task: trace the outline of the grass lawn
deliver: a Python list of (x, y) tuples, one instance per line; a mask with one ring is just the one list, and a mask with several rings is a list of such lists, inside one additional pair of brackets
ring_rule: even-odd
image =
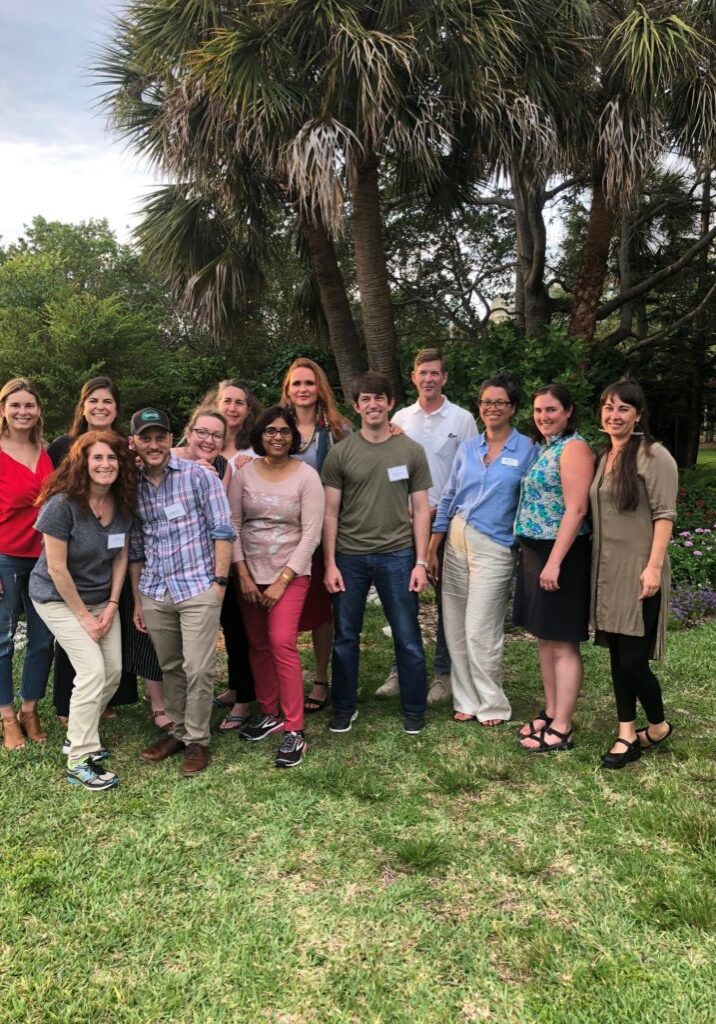
[[(209, 772), (183, 781), (176, 759), (154, 767), (139, 763), (136, 750), (155, 737), (141, 706), (126, 710), (103, 731), (122, 785), (109, 793), (90, 794), (65, 785), (58, 727), (53, 725), (49, 745), (0, 755), (3, 808), (1, 831), (0, 1020), (27, 1023), (249, 1022), (259, 1024), (458, 1024), (476, 1021), (570, 1024), (711, 1022), (716, 984), (716, 763), (714, 759), (716, 624), (672, 635), (662, 676), (675, 738), (628, 769), (608, 774), (596, 766), (612, 735), (614, 713), (603, 651), (587, 648), (587, 682), (578, 715), (575, 751), (531, 757), (517, 749), (513, 727), (490, 729), (452, 724), (446, 710), (430, 711), (427, 730), (418, 738), (403, 735), (396, 700), (380, 703), (370, 696), (390, 664), (389, 642), (380, 634), (381, 612), (371, 609), (363, 659), (363, 704), (351, 734), (330, 736), (325, 713), (310, 718), (310, 752), (301, 768), (282, 773), (273, 768), (274, 738), (250, 747), (232, 736), (216, 738)], [(539, 681), (533, 644), (511, 639), (507, 654), (507, 688), (520, 721), (539, 707)]]

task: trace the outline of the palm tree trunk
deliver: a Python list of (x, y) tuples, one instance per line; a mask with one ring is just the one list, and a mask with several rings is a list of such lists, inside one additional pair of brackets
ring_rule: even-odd
[[(712, 340), (709, 330), (709, 311), (705, 310), (696, 320), (692, 344), (693, 356), (693, 378), (682, 464), (686, 467), (696, 466), (703, 418), (704, 394), (704, 378), (706, 374), (707, 353)], [(701, 238), (709, 232), (711, 224), (712, 167), (708, 164), (704, 169), (704, 178), (701, 197), (700, 226)], [(709, 264), (709, 254), (706, 249), (699, 257), (698, 298), (702, 300), (713, 281), (713, 273)]]
[(357, 283), (361, 299), (363, 330), (370, 369), (384, 374), (391, 382), (398, 402), (405, 400), (397, 355), (397, 337), (387, 270), (386, 254), (382, 227), (377, 156), (371, 155), (355, 170), (352, 186), (352, 214)]
[(517, 166), (511, 169), (511, 181), (515, 207), (515, 223), (517, 247), (516, 289), (520, 290), (516, 297), (517, 325), (526, 337), (538, 337), (542, 335), (550, 319), (549, 298), (544, 282), (546, 259), (546, 232), (543, 213), (544, 203), (544, 188), (534, 182), (531, 187), (524, 173)]
[(301, 221), (301, 228), (307, 243), (312, 267), (317, 281), (323, 310), (328, 328), (330, 345), (337, 365), (344, 401), (351, 403), (353, 379), (366, 369), (366, 362), (360, 338), (354, 322), (333, 241), (323, 224), (305, 219)]
[(603, 166), (599, 162), (594, 169), (592, 188), (592, 201), (580, 268), (574, 290), (574, 300), (569, 325), (569, 334), (582, 339), (589, 348), (593, 340), (596, 326), (597, 310), (607, 272), (609, 251), (615, 220), (614, 209), (608, 204), (603, 187)]

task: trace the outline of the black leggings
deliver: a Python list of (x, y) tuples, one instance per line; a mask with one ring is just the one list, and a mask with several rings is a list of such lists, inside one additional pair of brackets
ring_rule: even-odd
[(255, 700), (254, 682), (249, 659), (249, 644), (239, 607), (233, 577), (227, 587), (222, 607), (220, 620), (226, 648), (228, 667), (228, 688), (236, 691), (236, 702), (241, 703), (249, 703)]
[(642, 612), (644, 624), (644, 637), (638, 637), (612, 633), (606, 633), (611, 662), (611, 671), (619, 722), (635, 722), (637, 700), (641, 703), (649, 723), (658, 724), (664, 721), (665, 717), (660, 684), (649, 664), (649, 655), (657, 629), (661, 602), (661, 594), (642, 600)]

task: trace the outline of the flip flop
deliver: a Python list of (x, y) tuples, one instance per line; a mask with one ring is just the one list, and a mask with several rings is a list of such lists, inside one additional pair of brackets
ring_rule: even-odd
[(213, 699), (213, 706), (216, 708), (224, 709), (233, 707), (235, 702), (233, 701), (226, 702), (222, 701), (216, 696)]
[(314, 682), (314, 685), (319, 685), (324, 687), (326, 691), (326, 697), (323, 699), (316, 698), (311, 696), (306, 696), (304, 700), (304, 714), (312, 714), (322, 711), (327, 705), (330, 693), (329, 684), (327, 683)]
[(219, 725), (219, 731), (223, 732), (227, 732), (239, 729), (249, 720), (250, 715), (237, 715), (229, 714), (223, 718)]
[(462, 713), (455, 713), (453, 716), (453, 721), (459, 724), (468, 724), (477, 722), (478, 720), (476, 716), (471, 716), (463, 718), (461, 717), (459, 718), (455, 716)]

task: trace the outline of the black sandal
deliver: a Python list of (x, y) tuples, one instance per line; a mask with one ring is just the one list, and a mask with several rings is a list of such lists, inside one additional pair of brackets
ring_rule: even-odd
[(601, 759), (602, 767), (612, 769), (621, 769), (629, 763), (636, 761), (641, 757), (642, 749), (638, 737), (633, 743), (622, 738), (618, 738), (613, 742), (621, 744), (627, 749), (622, 753), (613, 753), (609, 751), (602, 755)]
[[(530, 720), (519, 728), (517, 735), (520, 740), (529, 737), (537, 735), (544, 728), (551, 725), (553, 721), (553, 717), (547, 715), (546, 710), (542, 709)], [(542, 720), (546, 724), (537, 728), (534, 724)], [(525, 725), (530, 727), (526, 734), (521, 731)]]
[[(549, 726), (546, 726), (530, 736), (522, 739), (535, 738), (539, 739), (539, 745), (534, 747), (521, 747), (529, 753), (541, 753), (570, 750), (574, 747), (574, 743), (571, 738), (573, 733), (571, 729), (566, 733), (561, 732)], [(547, 734), (559, 737), (559, 742), (555, 744), (547, 744), (546, 739)]]
[(322, 711), (327, 705), (329, 697), (329, 683), (314, 681), (314, 685), (323, 686), (326, 691), (326, 695), (324, 699), (308, 696), (304, 698), (304, 714), (310, 714)]
[[(667, 722), (668, 730), (666, 734), (659, 739), (655, 739), (650, 735), (648, 727), (636, 730), (636, 735), (642, 750), (645, 751), (649, 750), (659, 745), (667, 740), (673, 732), (673, 726)], [(641, 736), (645, 737), (649, 745), (644, 745), (641, 740)]]

